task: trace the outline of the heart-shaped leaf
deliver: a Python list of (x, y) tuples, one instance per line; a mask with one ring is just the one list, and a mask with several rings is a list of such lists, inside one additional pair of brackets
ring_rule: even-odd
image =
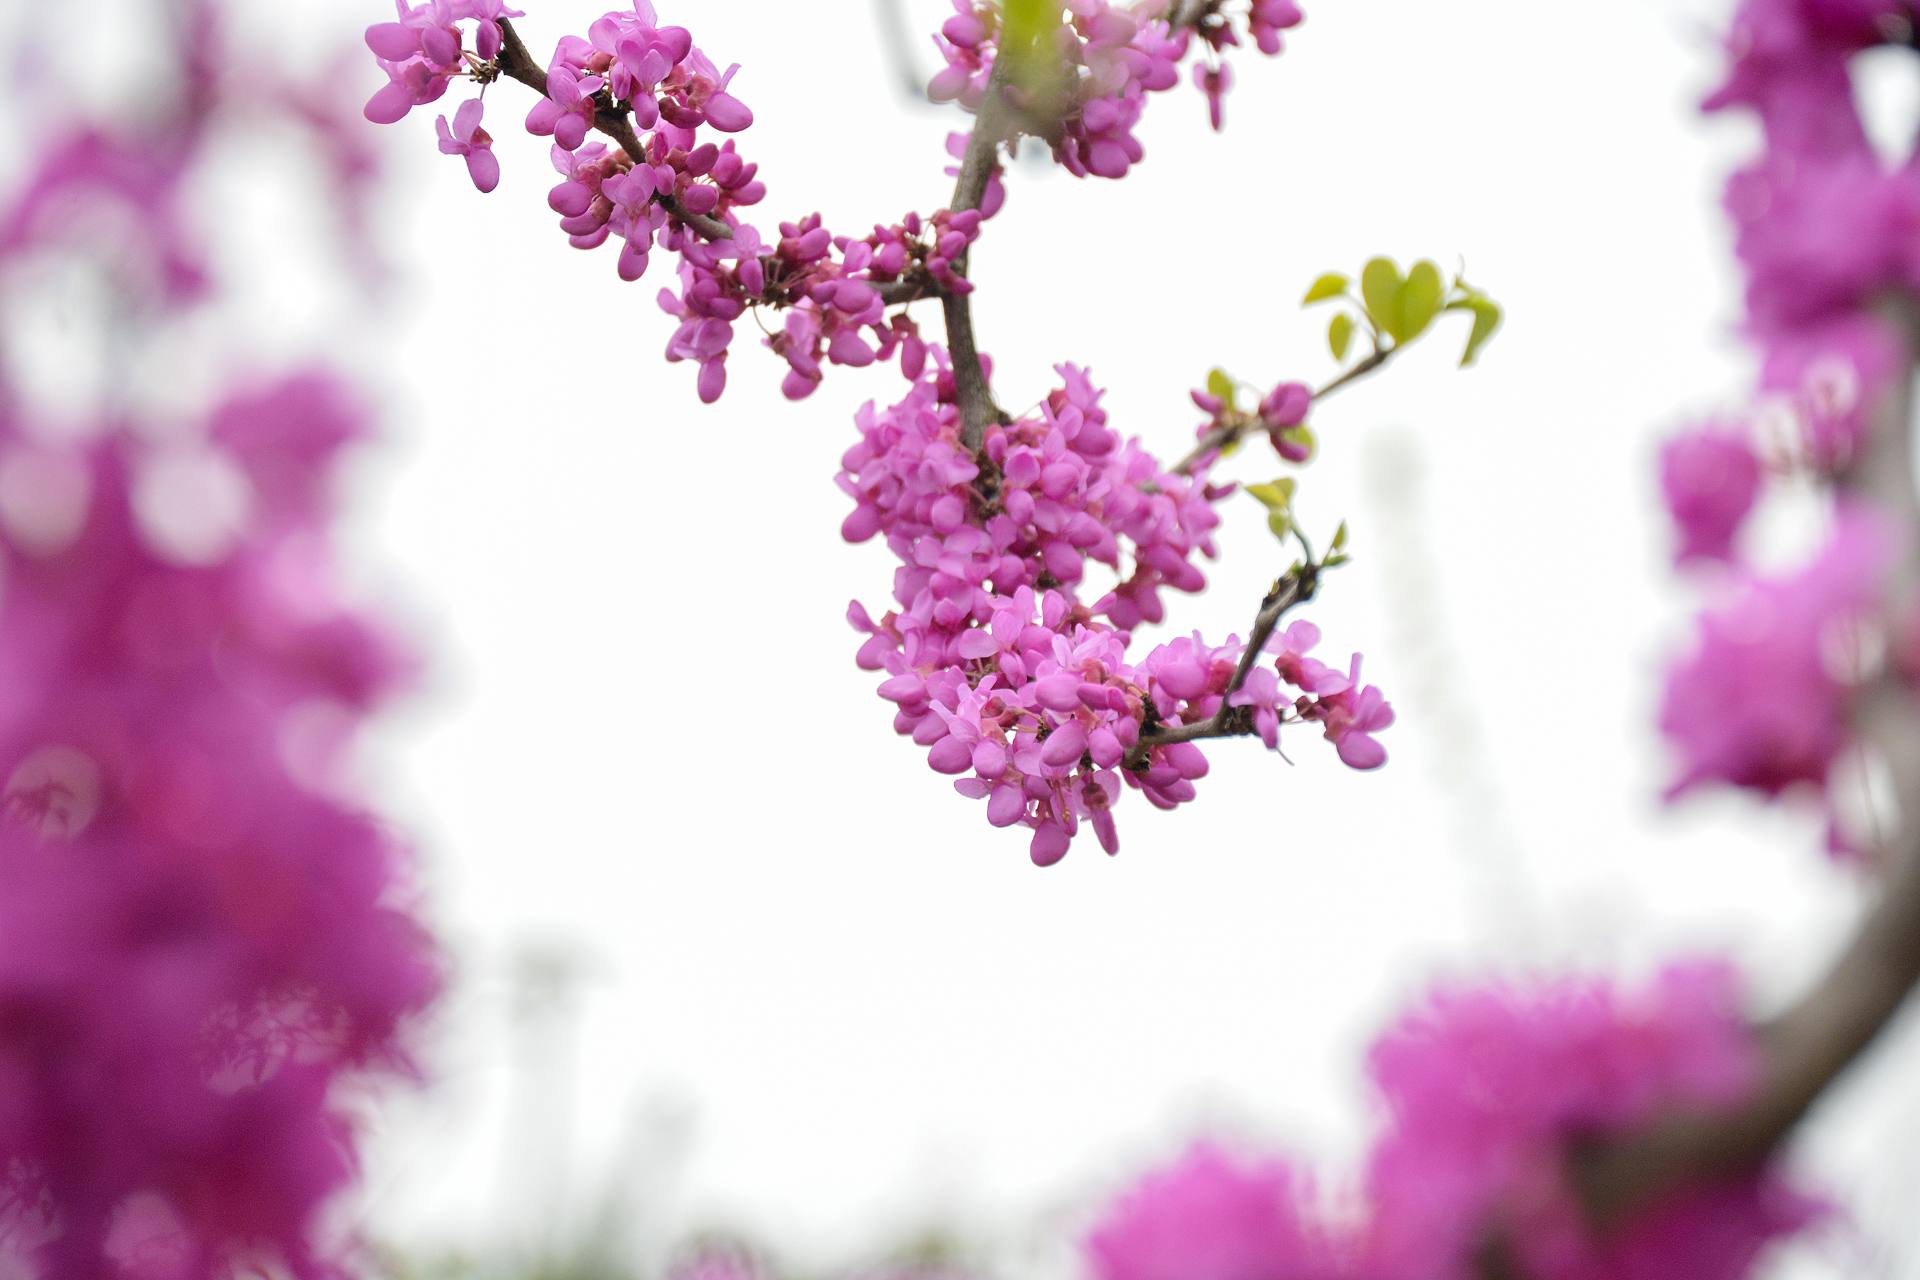
[(1366, 263), (1361, 275), (1361, 288), (1362, 298), (1369, 315), (1380, 330), (1391, 334), (1396, 324), (1400, 294), (1405, 281), (1396, 263), (1386, 257), (1377, 257)]
[(1426, 330), (1440, 310), (1445, 288), (1443, 277), (1438, 267), (1430, 261), (1422, 260), (1411, 268), (1399, 293), (1395, 327), (1390, 330), (1397, 341), (1404, 343), (1417, 337)]

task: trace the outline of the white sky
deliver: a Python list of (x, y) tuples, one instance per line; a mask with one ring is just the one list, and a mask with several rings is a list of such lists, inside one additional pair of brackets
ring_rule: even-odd
[[(699, 407), (690, 370), (659, 359), (670, 325), (652, 300), (666, 273), (623, 287), (609, 253), (575, 254), (551, 224), (545, 145), (514, 130), (528, 95), (505, 83), (489, 96), (507, 179), (482, 200), (418, 114), (388, 136), (401, 172), (385, 211), (405, 274), (388, 311), (334, 341), (384, 370), (392, 442), (361, 468), (364, 551), (440, 665), (433, 687), (382, 743), (387, 794), (422, 839), (430, 895), (459, 969), (426, 1097), (387, 1109), (369, 1175), (369, 1212), (393, 1238), (474, 1246), (564, 1234), (617, 1194), (643, 1247), (691, 1228), (741, 1227), (807, 1265), (849, 1260), (934, 1223), (968, 1231), (1014, 1271), (1065, 1265), (1060, 1243), (1099, 1196), (1207, 1125), (1242, 1126), (1339, 1174), (1357, 1163), (1372, 1119), (1359, 1059), (1370, 1037), (1435, 976), (1584, 963), (1637, 969), (1687, 949), (1731, 949), (1776, 1000), (1816, 968), (1857, 907), (1857, 887), (1819, 858), (1815, 821), (1720, 800), (1662, 810), (1663, 754), (1649, 726), (1662, 652), (1685, 626), (1653, 500), (1651, 453), (1663, 430), (1742, 396), (1736, 285), (1716, 201), (1721, 176), (1751, 141), (1738, 125), (1697, 121), (1690, 106), (1711, 78), (1718, 3), (1321, 2), (1277, 64), (1243, 56), (1222, 137), (1190, 90), (1155, 102), (1143, 131), (1148, 163), (1117, 185), (1023, 165), (976, 255), (978, 327), (1010, 408), (1039, 398), (1058, 360), (1091, 364), (1119, 428), (1175, 454), (1196, 424), (1185, 394), (1217, 363), (1256, 383), (1327, 375), (1320, 315), (1292, 305), (1312, 276), (1384, 252), (1465, 262), (1511, 315), (1478, 371), (1457, 373), (1450, 331), (1316, 416), (1324, 453), (1304, 477), (1302, 509), (1325, 530), (1349, 517), (1358, 558), (1310, 612), (1335, 650), (1361, 649), (1400, 713), (1384, 773), (1356, 776), (1302, 732), (1290, 767), (1246, 744), (1220, 745), (1199, 802), (1171, 816), (1126, 803), (1117, 860), (1087, 842), (1045, 873), (892, 732), (841, 616), (850, 597), (883, 605), (892, 567), (883, 548), (842, 545), (835, 471), (858, 403), (903, 389), (894, 373), (838, 371), (801, 407), (779, 399), (779, 362), (741, 337), (723, 404)], [(742, 142), (771, 186), (767, 222), (817, 209), (846, 231), (942, 204), (948, 113), (904, 104), (859, 0), (662, 4), (724, 66), (759, 120)], [(1874, 1264), (1844, 1240), (1781, 1276), (1920, 1276), (1908, 1244), (1920, 1113), (1897, 1065), (1920, 1056), (1912, 1027), (1822, 1109), (1802, 1150), (1896, 1251)], [(1242, 630), (1279, 560), (1255, 507), (1233, 502), (1211, 594), (1178, 604), (1178, 629)], [(561, 958), (574, 979), (571, 1015), (516, 1017), (511, 994), (530, 957)], [(540, 54), (600, 11), (580, 0), (538, 0), (521, 25)], [(350, 30), (386, 16), (385, 1), (306, 0), (303, 31)], [(946, 5), (910, 0), (915, 31), (932, 31)], [(1248, 480), (1278, 472), (1250, 458), (1231, 463)]]

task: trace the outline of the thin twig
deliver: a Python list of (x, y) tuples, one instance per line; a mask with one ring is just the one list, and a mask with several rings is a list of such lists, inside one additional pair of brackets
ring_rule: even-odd
[[(1188, 476), (1204, 461), (1247, 436), (1267, 429), (1258, 414), (1236, 416), (1203, 436), (1193, 449), (1172, 468), (1172, 474)], [(1401, 348), (1392, 346), (1374, 352), (1332, 380), (1313, 394), (1312, 400), (1315, 404), (1384, 367)]]
[(1277, 581), (1264, 598), (1217, 713), (1200, 722), (1158, 726), (1144, 734), (1127, 761), (1128, 767), (1140, 768), (1152, 748), (1179, 743), (1253, 734), (1252, 709), (1228, 706), (1229, 699), (1242, 688), (1261, 659), (1266, 646), (1287, 611), (1312, 599), (1317, 588), (1320, 566), (1310, 561)]

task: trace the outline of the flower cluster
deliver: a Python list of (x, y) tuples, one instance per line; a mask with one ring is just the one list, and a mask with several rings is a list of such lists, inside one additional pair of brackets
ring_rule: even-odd
[[(895, 728), (928, 749), (931, 768), (955, 776), (961, 794), (985, 799), (993, 825), (1030, 827), (1032, 857), (1044, 866), (1061, 858), (1084, 820), (1110, 853), (1119, 847), (1111, 809), (1129, 786), (1163, 809), (1191, 799), (1209, 764), (1193, 741), (1159, 741), (1157, 731), (1212, 722), (1231, 707), (1272, 747), (1283, 721), (1318, 723), (1349, 765), (1372, 769), (1386, 758), (1373, 734), (1392, 723), (1391, 709), (1376, 689), (1360, 684), (1357, 656), (1343, 673), (1307, 656), (1319, 632), (1302, 623), (1279, 635), (1243, 676), (1239, 640), (1213, 647), (1197, 636), (1172, 640), (1136, 661), (1128, 658), (1133, 628), (1165, 619), (1164, 591), (1196, 592), (1206, 584), (1195, 558), (1211, 558), (1221, 490), (1201, 476), (1176, 475), (1109, 427), (1098, 389), (1073, 365), (1058, 368), (1063, 382), (1029, 418), (989, 428), (978, 456), (962, 447), (950, 372), (943, 361), (889, 411), (868, 404), (859, 417), (861, 440), (843, 456), (840, 483), (856, 503), (842, 530), (851, 542), (882, 536), (901, 563), (894, 580), (895, 609), (878, 620), (857, 604), (850, 619), (867, 636), (858, 657), (864, 668), (888, 673), (880, 694), (896, 705)], [(1096, 564), (1118, 579), (1097, 597), (1085, 580)]]
[[(468, 74), (471, 63), (497, 59), (503, 46), (502, 20), (522, 16), (521, 12), (505, 8), (498, 0), (432, 0), (416, 5), (396, 0), (397, 21), (370, 26), (365, 41), (390, 81), (370, 98), (364, 111), (369, 121), (384, 124), (400, 121), (416, 107), (428, 105), (442, 98), (455, 78)], [(473, 51), (467, 51), (464, 23), (473, 23)]]
[[(826, 365), (862, 367), (897, 357), (907, 379), (919, 378), (928, 348), (901, 304), (940, 293), (965, 294), (973, 288), (960, 269), (967, 252), (1001, 201), (997, 176), (981, 209), (909, 215), (864, 237), (836, 235), (815, 215), (778, 225), (778, 235), (765, 235), (740, 215), (765, 199), (766, 185), (732, 140), (701, 139), (701, 129), (736, 134), (751, 125), (751, 111), (728, 90), (737, 67), (720, 74), (683, 28), (661, 26), (648, 0), (637, 0), (632, 12), (607, 12), (582, 36), (563, 37), (540, 80), (546, 91), (527, 116), (527, 131), (552, 140), (551, 160), (560, 177), (547, 199), (571, 245), (587, 251), (618, 240), (617, 273), (627, 282), (642, 279), (657, 248), (678, 256), (679, 288), (660, 291), (660, 306), (679, 323), (665, 350), (668, 361), (696, 364), (700, 397), (711, 403), (723, 394), (735, 324), (756, 307), (789, 312), (765, 344), (788, 363), (784, 393), (797, 400), (817, 388)], [(368, 118), (386, 124), (443, 95), (454, 76), (466, 75), (486, 85), (499, 76), (512, 51), (503, 41), (503, 23), (521, 14), (481, 0), (440, 0), (409, 6), (402, 0), (399, 21), (369, 27), (366, 38), (390, 80), (367, 104)], [(441, 151), (463, 157), (477, 187), (491, 192), (500, 178), (479, 98), (439, 122)], [(614, 131), (622, 146), (588, 141), (589, 132), (610, 120), (631, 121), (645, 136)], [(473, 52), (467, 51), (463, 22), (473, 23)]]
[(1713, 781), (1776, 796), (1798, 784), (1824, 788), (1836, 759), (1855, 741), (1848, 722), (1850, 697), (1860, 678), (1864, 656), (1861, 636), (1882, 596), (1893, 543), (1882, 523), (1864, 509), (1844, 508), (1827, 546), (1803, 569), (1774, 579), (1750, 575), (1739, 582), (1727, 604), (1701, 616), (1697, 646), (1671, 673), (1660, 713), (1660, 726), (1686, 763), (1672, 795)]
[(903, 377), (916, 381), (925, 369), (928, 349), (915, 321), (904, 309), (889, 311), (889, 298), (910, 300), (927, 287), (962, 295), (973, 288), (955, 269), (979, 234), (986, 213), (975, 209), (958, 213), (942, 210), (928, 220), (914, 213), (861, 239), (831, 234), (818, 215), (779, 225), (779, 240), (764, 248), (755, 229), (736, 225), (730, 238), (709, 243), (690, 238), (682, 245), (681, 291), (662, 290), (659, 305), (681, 322), (667, 349), (668, 361), (696, 360), (701, 366), (700, 394), (709, 403), (722, 393), (734, 322), (756, 305), (786, 308), (786, 322), (765, 344), (789, 365), (782, 392), (790, 399), (804, 399), (821, 384), (826, 364), (858, 368), (897, 359)]
[[(617, 235), (624, 243), (619, 274), (637, 280), (657, 238), (675, 239), (664, 212), (725, 221), (733, 210), (759, 203), (766, 189), (732, 145), (701, 141), (700, 129), (736, 134), (752, 124), (752, 111), (728, 90), (738, 66), (721, 73), (683, 28), (660, 25), (649, 0), (636, 0), (632, 12), (607, 12), (582, 36), (564, 36), (539, 81), (545, 89), (525, 120), (528, 133), (553, 140), (555, 164), (565, 179), (549, 197), (574, 245), (590, 249)], [(366, 104), (366, 117), (377, 123), (396, 123), (414, 107), (438, 100), (457, 76), (488, 83), (501, 74), (502, 55), (510, 53), (503, 24), (522, 14), (494, 0), (434, 0), (414, 5), (398, 0), (399, 21), (369, 27), (365, 39), (390, 79)], [(491, 192), (500, 179), (491, 136), (481, 127), (482, 101), (474, 98), (439, 124), (442, 151), (464, 157), (477, 187)], [(601, 123), (602, 113), (632, 121), (649, 136), (634, 152), (586, 146), (587, 134)], [(464, 23), (473, 23), (473, 50), (467, 50)]]
[[(0, 1076), (9, 1081), (0, 1115), (0, 1154), (42, 1201), (36, 1257), (54, 1275), (115, 1275), (128, 1250), (166, 1252), (183, 1276), (209, 1275), (236, 1249), (271, 1248), (296, 1275), (317, 1275), (316, 1211), (353, 1173), (333, 1085), (368, 1066), (398, 1067), (398, 1033), (436, 988), (435, 968), (420, 929), (393, 904), (402, 852), (382, 825), (341, 798), (340, 764), (356, 721), (382, 698), (400, 672), (391, 643), (333, 593), (324, 534), (326, 469), (338, 447), (362, 432), (361, 412), (330, 379), (308, 376), (235, 398), (212, 416), (204, 450), (189, 463), (115, 430), (81, 447), (38, 444), (20, 421), (0, 421), (0, 550), (8, 585), (0, 604), (0, 665), (11, 693), (0, 708), (0, 771), (5, 779), (0, 851)], [(182, 563), (170, 512), (194, 468), (227, 467), (251, 495), (250, 534), (208, 564)]]
[(1085, 1257), (1092, 1280), (1241, 1280), (1252, 1275), (1302, 1280), (1474, 1280), (1487, 1274), (1487, 1249), (1505, 1254), (1512, 1272), (1543, 1280), (1740, 1280), (1770, 1246), (1819, 1220), (1819, 1206), (1765, 1173), (1671, 1196), (1604, 1236), (1589, 1228), (1568, 1174), (1577, 1145), (1629, 1130), (1669, 1108), (1725, 1104), (1743, 1098), (1754, 1082), (1758, 1055), (1735, 1006), (1733, 983), (1724, 968), (1697, 965), (1674, 968), (1638, 992), (1584, 979), (1439, 992), (1375, 1044), (1370, 1067), (1387, 1115), (1350, 1210), (1323, 1215), (1307, 1178), (1281, 1162), (1238, 1160), (1206, 1144), (1121, 1197), (1085, 1241)]
[[(1172, 0), (1139, 0), (1129, 5), (1106, 0), (1077, 0), (1068, 7), (1070, 19), (1056, 30), (1049, 53), (1064, 71), (1063, 84), (1049, 76), (1011, 77), (1016, 104), (1042, 121), (1037, 127), (1052, 147), (1056, 159), (1074, 175), (1122, 178), (1144, 155), (1135, 131), (1150, 93), (1172, 89), (1180, 83), (1179, 67), (1193, 47), (1195, 29), (1214, 60), (1194, 65), (1193, 81), (1206, 94), (1214, 128), (1222, 127), (1222, 98), (1231, 85), (1230, 70), (1216, 56), (1238, 42), (1241, 26), (1265, 54), (1279, 53), (1281, 30), (1297, 25), (1303, 16), (1292, 0), (1255, 0), (1238, 26), (1218, 6), (1207, 6), (1176, 27)], [(986, 97), (1005, 33), (999, 8), (982, 0), (954, 0), (955, 16), (947, 20), (935, 42), (946, 64), (929, 86), (932, 97), (977, 110)]]
[[(767, 187), (730, 139), (702, 138), (702, 130), (734, 135), (752, 124), (752, 112), (730, 91), (737, 66), (721, 72), (680, 26), (662, 26), (650, 0), (604, 14), (582, 35), (563, 36), (544, 70), (532, 65), (510, 25), (521, 13), (496, 0), (396, 0), (397, 20), (368, 27), (365, 39), (388, 79), (365, 106), (368, 119), (389, 124), (442, 97), (457, 77), (489, 85), (505, 74), (526, 80), (543, 91), (525, 120), (528, 132), (552, 140), (552, 161), (561, 178), (548, 197), (571, 244), (585, 250), (618, 240), (617, 273), (628, 282), (643, 278), (657, 248), (678, 256), (678, 288), (660, 291), (659, 304), (677, 323), (665, 357), (696, 365), (698, 393), (709, 404), (723, 395), (735, 324), (751, 310), (788, 310), (765, 344), (787, 363), (784, 394), (798, 400), (818, 387), (826, 365), (861, 367), (895, 357), (910, 381), (924, 368), (926, 345), (903, 305), (919, 298), (972, 291), (962, 267), (968, 250), (1005, 198), (996, 166), (979, 208), (911, 215), (866, 237), (834, 235), (816, 215), (782, 223), (769, 235), (740, 216), (765, 198)], [(1073, 104), (1048, 137), (1063, 162), (1075, 172), (1119, 176), (1141, 156), (1134, 130), (1146, 93), (1176, 87), (1179, 65), (1196, 41), (1215, 56), (1247, 35), (1266, 53), (1279, 52), (1279, 32), (1301, 20), (1293, 0), (1257, 0), (1236, 20), (1214, 5), (1173, 27), (1167, 0), (1144, 0), (1129, 6), (1083, 0), (1058, 34), (1063, 62), (1074, 70)], [(1000, 19), (996, 8), (962, 2), (940, 39), (953, 64), (933, 92), (978, 106), (990, 76)], [(477, 188), (492, 192), (501, 174), (478, 97), (437, 122), (442, 152), (462, 157)], [(1227, 73), (1218, 66), (1197, 69), (1217, 112)], [(948, 145), (958, 159), (968, 139), (957, 134)], [(596, 128), (621, 145), (588, 142)]]
[[(1200, 591), (1224, 489), (1170, 469), (1108, 428), (1097, 390), (1072, 366), (1035, 415), (991, 426), (977, 446), (963, 445), (957, 385), (946, 352), (927, 343), (902, 305), (936, 293), (962, 299), (972, 290), (963, 263), (1005, 195), (993, 164), (976, 208), (909, 215), (864, 237), (835, 235), (817, 215), (783, 223), (769, 236), (740, 217), (766, 190), (731, 142), (700, 141), (700, 127), (736, 133), (752, 119), (682, 28), (660, 26), (649, 0), (561, 40), (542, 77), (513, 61), (518, 41), (498, 3), (400, 3), (399, 19), (367, 32), (390, 77), (367, 110), (379, 122), (438, 97), (461, 68), (485, 85), (504, 72), (545, 86), (526, 127), (551, 139), (560, 180), (548, 197), (574, 246), (590, 249), (620, 237), (619, 275), (641, 279), (656, 247), (678, 254), (679, 288), (661, 290), (659, 304), (678, 321), (666, 358), (696, 364), (702, 400), (722, 395), (736, 323), (758, 307), (787, 311), (765, 342), (788, 366), (782, 390), (793, 400), (812, 394), (828, 365), (861, 367), (894, 360), (912, 388), (890, 411), (863, 410), (860, 442), (844, 456), (841, 483), (856, 503), (843, 532), (856, 542), (882, 534), (899, 559), (894, 609), (877, 621), (855, 605), (863, 666), (885, 671), (898, 729), (928, 748), (931, 765), (986, 802), (994, 825), (1030, 827), (1034, 860), (1056, 862), (1084, 821), (1110, 852), (1118, 847), (1111, 809), (1128, 786), (1163, 808), (1190, 800), (1208, 764), (1194, 738), (1254, 733), (1276, 748), (1283, 723), (1316, 724), (1353, 768), (1377, 768), (1386, 757), (1375, 735), (1393, 721), (1380, 691), (1361, 683), (1358, 657), (1338, 670), (1307, 656), (1319, 633), (1300, 624), (1274, 638), (1262, 655), (1183, 637), (1130, 660), (1132, 630), (1167, 618), (1163, 593)], [(1247, 35), (1268, 54), (1301, 16), (1290, 0), (1258, 0), (1235, 21), (1217, 4), (1175, 19), (1165, 0), (1077, 0), (1055, 35), (1073, 101), (1047, 136), (1069, 169), (1118, 177), (1141, 155), (1132, 131), (1147, 93), (1173, 88), (1195, 40), (1217, 55)], [(981, 105), (1001, 38), (999, 8), (962, 2), (940, 38), (952, 62), (933, 95)], [(1284, 383), (1262, 402), (1258, 419), (1284, 457), (1303, 462), (1311, 451), (1306, 387)], [(463, 155), (483, 188), (497, 176), (476, 107), (442, 126), (442, 149)], [(1033, 87), (1009, 83), (1003, 88), (1035, 129)], [(1086, 587), (1089, 565), (1103, 566), (1115, 579), (1101, 592)], [(473, 22), (475, 53), (466, 53), (460, 22)], [(962, 161), (970, 139), (953, 135), (948, 151)], [(621, 145), (587, 142), (596, 127)]]
[(1718, 424), (1678, 438), (1661, 454), (1661, 487), (1679, 532), (1678, 559), (1723, 564), (1725, 600), (1702, 617), (1698, 646), (1671, 670), (1660, 722), (1680, 761), (1673, 795), (1712, 781), (1776, 796), (1791, 788), (1823, 791), (1835, 759), (1855, 741), (1847, 723), (1878, 629), (1891, 552), (1872, 515), (1842, 500), (1826, 546), (1800, 573), (1766, 576), (1741, 555), (1738, 532), (1765, 495), (1768, 472), (1801, 472), (1844, 489), (1856, 488), (1876, 415), (1909, 362), (1910, 318), (1895, 314), (1883, 299), (1920, 284), (1920, 168), (1881, 160), (1858, 116), (1850, 61), (1863, 49), (1895, 39), (1914, 17), (1906, 0), (1741, 0), (1730, 40), (1731, 70), (1707, 106), (1750, 111), (1762, 124), (1765, 151), (1728, 184), (1727, 199), (1747, 280), (1748, 330), (1761, 355), (1758, 406), (1749, 423)]
[[(368, 412), (337, 378), (319, 371), (231, 383), (198, 413), (184, 400), (150, 417), (132, 390), (115, 385), (110, 403), (45, 404), (0, 361), (0, 848), (0, 1272), (18, 1276), (204, 1280), (254, 1270), (314, 1279), (340, 1273), (325, 1209), (356, 1173), (351, 1090), (408, 1067), (406, 1029), (439, 985), (435, 953), (412, 914), (404, 845), (355, 799), (347, 762), (358, 728), (406, 676), (410, 665), (381, 624), (348, 601), (334, 566), (330, 477), (340, 452), (368, 430)], [(363, 181), (365, 156), (338, 127), (339, 103), (270, 67), (270, 51), (232, 46), (220, 4), (183, 5), (151, 65), (153, 94), (136, 127), (77, 115), (47, 120), (46, 143), (0, 206), (0, 278), (30, 299), (47, 256), (73, 256), (96, 268), (114, 297), (115, 350), (147, 356), (156, 329), (198, 319), (224, 279), (215, 245), (194, 234), (209, 154), (234, 128), (257, 131), (263, 109), (283, 110), (317, 139), (342, 176)], [(250, 64), (286, 91), (262, 97), (221, 71)], [(477, 122), (467, 118), (449, 139), (476, 145)]]
[(1594, 1232), (1568, 1180), (1575, 1145), (1635, 1130), (1668, 1110), (1729, 1105), (1746, 1096), (1758, 1081), (1759, 1053), (1740, 1011), (1731, 971), (1715, 963), (1671, 967), (1642, 990), (1583, 978), (1440, 992), (1375, 1043), (1370, 1073), (1391, 1118), (1368, 1163), (1365, 1184), (1373, 1214), (1364, 1249), (1374, 1272), (1407, 1280), (1468, 1280), (1491, 1224), (1501, 1224), (1519, 1273), (1545, 1280), (1733, 1280), (1747, 1275), (1764, 1248), (1816, 1220), (1815, 1207), (1766, 1172), (1673, 1193), (1614, 1231)]
[(1202, 1142), (1165, 1169), (1152, 1172), (1115, 1201), (1083, 1244), (1088, 1269), (1094, 1280), (1246, 1280), (1267, 1276), (1278, 1280), (1334, 1280), (1348, 1271), (1336, 1239), (1312, 1220), (1311, 1188), (1295, 1168), (1277, 1159), (1248, 1159), (1214, 1143)]

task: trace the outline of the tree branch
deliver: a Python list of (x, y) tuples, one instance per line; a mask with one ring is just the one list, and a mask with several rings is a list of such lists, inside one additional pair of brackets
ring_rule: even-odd
[[(995, 403), (979, 355), (974, 334), (969, 295), (951, 291), (943, 297), (943, 314), (961, 418), (961, 445), (970, 452), (979, 451), (989, 423), (1005, 419)], [(1013, 134), (1013, 116), (1003, 94), (1011, 73), (1011, 59), (1001, 55), (996, 59), (959, 171), (950, 207), (954, 214), (980, 208), (998, 163), (998, 147)], [(970, 250), (966, 258), (954, 265), (955, 271), (965, 277), (971, 255)]]
[[(986, 92), (977, 111), (975, 125), (962, 159), (950, 210), (956, 213), (979, 208), (998, 162), (997, 149), (1019, 133), (1019, 118), (1006, 99), (1005, 90), (1011, 77), (1013, 60), (1002, 49), (994, 60)], [(976, 453), (982, 445), (988, 424), (1007, 419), (995, 402), (980, 360), (973, 327), (969, 295), (950, 293), (943, 295), (943, 311), (961, 418), (961, 444)], [(1218, 0), (1180, 0), (1169, 19), (1171, 30), (1194, 26), (1217, 7)], [(955, 263), (955, 271), (966, 276), (967, 260)]]
[[(1173, 474), (1188, 476), (1210, 457), (1247, 436), (1267, 429), (1257, 413), (1233, 417), (1201, 438), (1194, 448), (1171, 469)], [(1315, 392), (1312, 399), (1315, 404), (1384, 367), (1401, 348), (1397, 345), (1377, 350)]]
[[(1920, 982), (1920, 722), (1913, 693), (1891, 673), (1867, 685), (1855, 707), (1855, 725), (1864, 743), (1881, 756), (1894, 777), (1898, 813), (1883, 892), (1825, 974), (1789, 1009), (1761, 1030), (1763, 1075), (1753, 1095), (1736, 1107), (1671, 1114), (1639, 1133), (1588, 1145), (1574, 1156), (1573, 1176), (1591, 1219), (1602, 1229), (1614, 1225), (1682, 1186), (1749, 1173), (1768, 1159), (1820, 1098), (1877, 1039)], [(1873, 499), (1900, 522), (1905, 541), (1888, 596), (1889, 620), (1904, 621), (1920, 581), (1920, 500), (1913, 491), (1912, 411), (1914, 403), (1912, 349), (1917, 331), (1909, 302), (1898, 316), (1910, 352), (1902, 382), (1872, 408), (1864, 452), (1839, 480), (1839, 489)]]
[(1160, 725), (1144, 734), (1126, 761), (1126, 767), (1137, 768), (1143, 766), (1152, 747), (1210, 739), (1245, 736), (1254, 732), (1251, 709), (1228, 706), (1228, 700), (1243, 687), (1264, 654), (1264, 650), (1287, 611), (1312, 599), (1317, 588), (1320, 566), (1310, 561), (1277, 581), (1263, 599), (1246, 644), (1216, 713), (1205, 720), (1175, 725)]

